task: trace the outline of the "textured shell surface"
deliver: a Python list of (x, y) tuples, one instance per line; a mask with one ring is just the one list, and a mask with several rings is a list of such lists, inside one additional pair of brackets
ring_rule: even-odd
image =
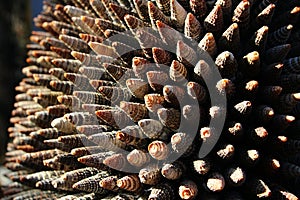
[(274, 0), (121, 0), (44, 0), (43, 10), (33, 21), (40, 31), (32, 31), (27, 48), (27, 65), (22, 70), (24, 77), (15, 88), (17, 93), (8, 130), (9, 138), (4, 166), (10, 171), (5, 176), (13, 182), (1, 187), (0, 199), (103, 199), (130, 200), (137, 199), (160, 200), (187, 199), (298, 199), (300, 195), (300, 133), (300, 92), (300, 36), (300, 1)]

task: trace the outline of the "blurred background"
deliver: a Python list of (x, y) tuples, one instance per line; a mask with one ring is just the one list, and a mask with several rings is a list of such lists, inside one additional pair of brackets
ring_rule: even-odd
[(42, 0), (13, 0), (7, 1), (1, 0), (0, 3), (0, 75), (0, 165), (3, 161), (4, 155), (6, 149), (7, 135), (7, 129), (10, 125), (9, 120), (11, 111), (13, 108), (15, 92), (14, 88), (18, 85), (19, 81), (24, 77), (21, 72), (22, 67), (26, 66), (26, 50), (25, 45), (29, 42), (28, 38), (32, 30), (36, 30), (33, 24), (33, 18), (39, 13), (42, 8)]

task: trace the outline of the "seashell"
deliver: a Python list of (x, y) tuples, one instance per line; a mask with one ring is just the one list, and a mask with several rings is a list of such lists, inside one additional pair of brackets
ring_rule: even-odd
[(100, 94), (96, 92), (82, 91), (74, 91), (73, 94), (76, 97), (82, 102), (86, 104), (98, 104), (103, 105), (101, 104), (108, 105), (109, 105), (109, 101), (104, 97)]
[(258, 51), (261, 55), (265, 49), (269, 28), (267, 26), (263, 26), (257, 30), (250, 40), (248, 46), (249, 46), (247, 50), (250, 51)]
[(102, 132), (111, 131), (112, 129), (111, 127), (104, 125), (79, 125), (81, 126), (76, 126), (77, 131), (79, 131), (81, 133), (86, 134), (84, 135), (88, 136), (98, 133)]
[(175, 131), (176, 130), (179, 128), (180, 124), (180, 112), (177, 110), (172, 108), (168, 109), (164, 108), (160, 108), (157, 110), (157, 114), (161, 123), (168, 128)]
[(71, 133), (75, 131), (75, 126), (64, 118), (62, 117), (58, 118), (57, 118), (52, 121), (51, 124), (52, 127), (58, 129), (60, 131), (68, 133)]
[[(100, 29), (99, 28), (95, 22), (96, 20), (94, 18), (86, 16), (80, 16), (82, 17), (78, 17), (78, 22), (77, 22), (79, 26), (86, 29), (87, 31), (84, 32), (88, 32), (86, 33), (91, 34), (91, 37), (86, 37), (86, 39), (89, 38), (94, 38), (97, 40), (93, 42), (103, 42), (103, 39), (100, 37), (104, 35), (103, 34), (102, 30)], [(99, 37), (102, 39), (100, 39), (96, 38)], [(71, 19), (74, 21), (74, 18)], [(92, 42), (92, 41), (89, 40), (89, 42)], [(82, 24), (81, 26), (79, 25)], [(84, 41), (86, 41), (85, 39)]]
[(173, 151), (179, 154), (184, 154), (181, 156), (185, 156), (185, 155), (188, 151), (192, 143), (192, 137), (186, 133), (183, 133), (179, 132), (181, 133), (176, 133), (172, 135), (171, 139), (171, 143)]
[(255, 51), (254, 51), (250, 53), (249, 53), (245, 56), (243, 58), (241, 62), (241, 65), (242, 71), (245, 76), (254, 77), (255, 77), (259, 74), (260, 70), (260, 56), (259, 52)]
[[(77, 25), (80, 29), (89, 34), (95, 34), (91, 27), (87, 24), (89, 23), (84, 22), (81, 18), (81, 17), (73, 17), (71, 18), (75, 25)], [(83, 17), (85, 16), (81, 16)]]
[(78, 72), (79, 68), (80, 68), (81, 64), (80, 62), (76, 60), (66, 59), (56, 58), (58, 59), (53, 59), (51, 62), (56, 66), (59, 68), (61, 68), (66, 71), (69, 72)]
[(272, 48), (267, 50), (265, 53), (265, 55), (266, 59), (265, 59), (267, 63), (271, 63), (282, 62), (285, 58), (289, 52), (291, 48), (291, 45), (289, 44), (283, 44), (285, 45), (276, 46)]
[(179, 62), (175, 60), (173, 60), (171, 65), (170, 68), (169, 75), (171, 80), (173, 80), (175, 82), (181, 83), (186, 81), (187, 79), (187, 70), (185, 66)]
[(194, 0), (190, 0), (189, 2), (190, 6), (191, 9), (194, 14), (197, 18), (202, 18), (206, 15), (207, 11), (207, 6), (205, 1), (203, 0), (198, 1)]
[(108, 13), (107, 15), (106, 9), (101, 0), (90, 0), (89, 2), (91, 6), (98, 16), (101, 18), (109, 20), (111, 19), (109, 15)]
[(71, 17), (89, 16), (92, 17), (92, 15), (88, 12), (77, 7), (72, 6), (68, 5), (67, 4), (64, 8), (64, 11)]
[(201, 85), (195, 82), (188, 82), (187, 85), (187, 94), (193, 99), (197, 99), (199, 103), (200, 104), (204, 104), (207, 100), (207, 92), (205, 88)]
[(97, 174), (98, 172), (99, 174), (99, 170), (95, 168), (89, 167), (85, 168), (83, 168), (67, 172), (61, 176), (64, 180), (72, 182), (77, 182), (81, 180)]
[(149, 17), (153, 28), (157, 27), (155, 26), (157, 21), (159, 21), (168, 25), (172, 24), (171, 23), (170, 20), (166, 15), (165, 17), (164, 13), (155, 6), (154, 3), (150, 2), (147, 2), (148, 10), (149, 15), (148, 16), (147, 14), (147, 18)]
[(174, 41), (178, 41), (183, 40), (183, 38), (181, 34), (177, 31), (171, 27), (167, 25), (167, 21), (166, 23), (162, 21), (158, 20), (156, 20), (156, 26), (161, 38), (162, 38), (163, 41), (172, 47), (176, 47), (176, 44), (174, 44)]
[(141, 129), (146, 136), (151, 139), (156, 139), (160, 137), (163, 133), (165, 130), (163, 126), (158, 120), (150, 119), (143, 119), (139, 121), (138, 124)]
[(214, 7), (204, 20), (204, 28), (205, 28), (207, 32), (212, 32), (212, 33), (217, 35), (221, 33), (221, 29), (222, 30), (224, 25), (223, 18), (223, 13), (221, 5), (217, 4)]
[(198, 46), (198, 47), (204, 51), (208, 52), (207, 53), (213, 57), (216, 55), (217, 51), (216, 43), (214, 37), (215, 36), (211, 33), (206, 33), (199, 43)]
[[(83, 41), (87, 43), (91, 42), (95, 42), (102, 43), (104, 39), (102, 37), (89, 34), (81, 33), (80, 32), (79, 36)], [(86, 55), (86, 54), (80, 52), (76, 52), (78, 53)], [(90, 55), (89, 53), (88, 55)]]
[(219, 0), (214, 4), (219, 5), (221, 6), (223, 15), (225, 20), (230, 20), (231, 13), (232, 7), (232, 1), (230, 0)]
[(113, 86), (117, 85), (115, 83), (111, 81), (103, 80), (102, 80), (93, 79), (89, 81), (92, 87), (96, 90), (100, 89), (99, 88), (99, 87), (104, 86)]
[(63, 69), (59, 68), (51, 68), (50, 70), (49, 68), (49, 73), (54, 76), (58, 78), (60, 80), (64, 80), (65, 79), (64, 76), (65, 71)]
[(185, 92), (181, 87), (170, 85), (165, 85), (163, 89), (163, 93), (164, 97), (165, 100), (170, 103), (176, 107), (178, 107), (184, 98)]
[(208, 190), (212, 192), (219, 192), (223, 190), (225, 186), (225, 180), (223, 176), (221, 176), (223, 175), (217, 172), (213, 172), (215, 173), (210, 174), (208, 178), (207, 177), (206, 185), (205, 185)]
[(247, 29), (248, 24), (249, 26), (250, 20), (250, 2), (248, 1), (240, 1), (240, 2), (237, 6), (233, 12), (232, 22), (235, 23), (237, 23), (239, 27), (243, 29)]
[[(164, 85), (169, 81), (169, 77), (168, 74), (162, 71), (148, 71), (146, 74), (148, 81), (149, 84), (151, 88), (155, 91), (161, 91)], [(146, 98), (145, 96), (144, 98)]]
[(136, 13), (131, 13), (130, 10), (129, 10), (126, 8), (113, 3), (109, 3), (109, 5), (110, 9), (114, 12), (116, 17), (122, 22), (124, 22), (124, 16), (127, 14), (134, 14)]
[(125, 30), (124, 27), (123, 27), (118, 24), (111, 22), (112, 21), (97, 18), (96, 20), (95, 18), (95, 23), (103, 32), (107, 29), (115, 30), (119, 31), (123, 31)]
[(255, 112), (256, 116), (261, 123), (266, 123), (270, 121), (273, 117), (274, 116), (274, 112), (273, 108), (270, 107), (266, 105), (262, 105), (258, 106), (255, 110)]
[(250, 101), (244, 101), (242, 102), (241, 102), (237, 104), (234, 107), (236, 113), (237, 111), (237, 114), (241, 116), (245, 116), (249, 115), (252, 111), (252, 105)]
[(63, 41), (68, 47), (74, 51), (80, 51), (84, 53), (89, 53), (91, 51), (88, 45), (82, 40), (78, 38), (71, 36), (61, 34), (59, 37), (59, 39)]
[(132, 166), (141, 167), (150, 162), (150, 158), (149, 154), (148, 154), (145, 152), (141, 150), (135, 149), (133, 150), (127, 155), (127, 159), (128, 163), (132, 165)]
[(295, 119), (295, 117), (289, 115), (285, 115), (275, 114), (272, 120), (271, 121), (272, 127), (272, 131), (278, 132), (283, 130), (287, 128)]
[(197, 55), (195, 51), (189, 46), (185, 43), (182, 41), (180, 40), (177, 42), (176, 53), (178, 61), (180, 61), (183, 65), (190, 66), (194, 66), (196, 64), (198, 56)]
[(105, 158), (103, 161), (103, 165), (104, 164), (109, 167), (120, 171), (125, 169), (128, 165), (126, 158), (123, 154), (119, 153), (120, 154), (114, 154)]
[(291, 58), (284, 60), (283, 65), (284, 63), (284, 67), (283, 71), (287, 73), (298, 73), (300, 70), (299, 71), (300, 67), (299, 69), (300, 63), (300, 57), (293, 57), (295, 58)]
[(252, 196), (257, 198), (267, 198), (271, 196), (271, 191), (268, 185), (261, 179), (253, 179), (249, 184), (248, 189)]
[(157, 183), (161, 180), (161, 176), (160, 169), (155, 164), (151, 164), (143, 168), (139, 171), (139, 176), (138, 174), (141, 183), (149, 185), (154, 185), (159, 184)]
[(228, 169), (226, 179), (227, 177), (228, 182), (229, 184), (235, 187), (238, 186), (242, 185), (245, 181), (246, 180), (246, 176), (245, 172), (242, 168), (238, 167), (234, 168), (232, 168)]
[(143, 134), (139, 126), (135, 125), (133, 126), (128, 126), (122, 129), (116, 133), (116, 138), (121, 141), (127, 144), (135, 147), (140, 148), (140, 145), (146, 141), (143, 140), (144, 138)]
[(117, 180), (117, 186), (122, 189), (133, 192), (135, 192), (141, 189), (141, 185), (142, 186), (140, 181), (138, 175), (129, 175), (125, 176)]
[(197, 196), (198, 192), (198, 189), (196, 183), (190, 180), (184, 180), (186, 181), (182, 181), (180, 184), (178, 192), (181, 199), (193, 199)]
[(152, 50), (153, 58), (156, 63), (159, 64), (159, 67), (164, 68), (162, 67), (169, 66), (171, 64), (172, 58), (173, 57), (171, 53), (161, 48), (153, 47)]
[(116, 176), (110, 176), (103, 178), (99, 183), (100, 187), (101, 187), (107, 190), (118, 192), (119, 190), (118, 185), (117, 187), (117, 183), (118, 177)]
[(145, 73), (153, 68), (151, 67), (153, 66), (151, 66), (149, 61), (147, 59), (140, 57), (134, 57), (132, 60), (132, 68), (134, 72), (136, 77), (143, 79), (146, 79)]
[(161, 108), (164, 102), (164, 97), (158, 94), (154, 94), (156, 93), (152, 94), (148, 94), (144, 96), (145, 104), (145, 105), (150, 112), (155, 112), (153, 113), (157, 112), (158, 109)]
[(164, 164), (164, 165), (161, 170), (161, 174), (166, 178), (170, 180), (175, 180), (180, 179), (185, 172), (186, 168), (184, 164), (183, 163), (179, 161), (175, 161), (174, 163), (170, 164)]
[(61, 34), (70, 36), (74, 37), (78, 37), (78, 36), (80, 32), (80, 31), (73, 30), (65, 28), (62, 28), (61, 30)]
[(235, 59), (233, 54), (227, 51), (226, 51), (224, 52), (223, 52), (217, 56), (215, 63), (219, 70), (222, 76), (222, 77), (226, 77), (229, 78), (235, 76), (235, 75), (237, 71), (237, 63), (236, 59)]
[(78, 159), (79, 162), (87, 166), (92, 167), (99, 168), (97, 169), (104, 170), (108, 168), (103, 164), (103, 161), (105, 158), (114, 154), (114, 152), (110, 151), (106, 151), (108, 152), (101, 152), (93, 154), (80, 157)]
[(233, 158), (235, 151), (235, 149), (233, 145), (231, 144), (226, 144), (222, 146), (221, 149), (220, 149), (215, 153), (218, 155), (216, 155), (219, 160), (223, 162), (225, 162), (231, 160)]
[(147, 83), (143, 80), (141, 79), (137, 79), (131, 78), (126, 80), (126, 85), (129, 90), (132, 94), (134, 96), (139, 99), (144, 99), (144, 97), (149, 91), (149, 87)]
[(234, 83), (229, 79), (221, 79), (221, 80), (217, 82), (216, 87), (217, 91), (222, 95), (226, 95), (227, 98), (230, 99), (233, 97), (236, 92)]
[(51, 46), (50, 49), (61, 57), (67, 58), (68, 59), (72, 58), (71, 53), (72, 52), (68, 49), (67, 49), (56, 47)]
[(54, 89), (58, 91), (62, 91), (63, 93), (68, 95), (72, 94), (74, 86), (74, 84), (72, 82), (68, 81), (63, 81), (54, 80), (50, 81), (50, 86)]
[(298, 93), (294, 93), (292, 94), (285, 94), (280, 96), (279, 99), (279, 104), (277, 105), (278, 107), (278, 112), (290, 113), (294, 107), (298, 104), (299, 98)]
[(161, 199), (163, 200), (170, 199), (174, 198), (174, 191), (172, 187), (168, 184), (166, 183), (162, 183), (157, 185), (151, 188), (151, 192), (148, 199)]
[(162, 160), (166, 159), (169, 154), (169, 149), (165, 143), (161, 141), (157, 140), (152, 142), (148, 145), (148, 149), (149, 153), (151, 156), (152, 157), (157, 160)]
[(130, 69), (125, 68), (120, 66), (106, 63), (104, 63), (103, 66), (105, 69), (111, 76), (114, 80), (120, 84), (120, 85), (125, 86), (126, 82), (128, 79), (133, 77), (133, 71)]
[(127, 145), (116, 138), (116, 132), (104, 132), (102, 133), (95, 134), (90, 136), (89, 139), (90, 140), (95, 143), (99, 145), (101, 147), (109, 150), (113, 150), (117, 151), (121, 148), (125, 148), (126, 146)]
[(142, 119), (145, 118), (147, 118), (148, 114), (148, 111), (144, 104), (134, 103), (123, 101), (121, 101), (120, 104), (120, 108), (128, 114), (131, 119), (135, 122), (137, 122)]
[(179, 2), (175, 0), (171, 0), (170, 3), (171, 19), (173, 22), (174, 26), (175, 26), (181, 30), (183, 29), (185, 21), (185, 19), (187, 15), (187, 13), (184, 7), (183, 8)]
[(95, 154), (98, 153), (103, 152), (103, 148), (102, 148), (98, 146), (91, 146), (87, 147), (80, 147), (72, 149), (70, 153), (74, 156), (77, 157), (81, 157), (87, 155)]
[(106, 171), (102, 171), (97, 174), (93, 176), (83, 179), (79, 181), (74, 184), (73, 184), (72, 188), (76, 189), (81, 191), (90, 192), (101, 194), (105, 194), (109, 192), (108, 191), (101, 187), (100, 188), (99, 182), (102, 179), (109, 176), (109, 173)]
[(288, 40), (293, 29), (293, 25), (289, 24), (290, 25), (284, 26), (282, 27), (269, 34), (268, 39), (268, 45), (272, 47), (284, 44), (286, 44), (287, 40)]
[(184, 33), (186, 37), (196, 41), (198, 42), (203, 35), (203, 29), (200, 23), (192, 13), (188, 13), (185, 20), (184, 29)]
[(157, 6), (159, 9), (160, 10), (167, 16), (170, 16), (171, 13), (170, 8), (170, 1), (168, 0), (157, 0), (155, 1)]
[(79, 98), (76, 97), (72, 95), (62, 95), (57, 97), (58, 102), (63, 104), (69, 108), (71, 110), (79, 110), (81, 107), (81, 103), (79, 99)]
[(97, 115), (98, 119), (99, 118), (111, 126), (112, 126), (115, 128), (123, 128), (130, 124), (132, 121), (127, 115), (124, 111), (120, 110), (112, 109), (108, 110), (99, 110), (94, 113)]
[(26, 182), (32, 185), (32, 184), (35, 185), (35, 183), (41, 180), (45, 179), (58, 177), (64, 173), (64, 172), (60, 170), (61, 171), (43, 171), (30, 174), (27, 175), (23, 175), (20, 177), (20, 181), (26, 183)]

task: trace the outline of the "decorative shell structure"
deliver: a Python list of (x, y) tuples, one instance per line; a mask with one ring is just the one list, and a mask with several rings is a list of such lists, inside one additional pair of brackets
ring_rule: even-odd
[[(12, 126), (8, 130), (10, 138), (7, 148), (5, 167), (11, 170), (5, 175), (13, 181), (2, 188), (4, 195), (3, 199), (104, 199), (127, 200), (139, 199), (158, 200), (189, 199), (283, 199), (294, 200), (300, 197), (300, 8), (300, 0), (216, 0), (49, 0), (44, 2), (43, 10), (33, 21), (43, 31), (33, 31), (28, 46), (28, 65), (22, 69), (25, 77), (16, 88), (18, 92), (11, 119)], [(224, 118), (221, 129), (209, 123), (213, 120)], [(224, 98), (227, 104), (216, 104), (212, 92), (217, 94), (218, 100)], [(199, 152), (205, 144), (209, 150), (201, 156)], [(212, 64), (205, 58), (209, 55)], [(186, 127), (195, 127), (194, 131)]]

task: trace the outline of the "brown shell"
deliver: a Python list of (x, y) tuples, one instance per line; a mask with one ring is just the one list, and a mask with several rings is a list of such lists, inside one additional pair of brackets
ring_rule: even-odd
[(193, 199), (197, 196), (198, 192), (198, 188), (196, 183), (190, 180), (186, 180), (181, 182), (178, 190), (179, 196), (183, 199)]
[(127, 161), (132, 165), (137, 167), (141, 167), (146, 164), (150, 161), (150, 157), (149, 154), (141, 150), (139, 150), (135, 149), (131, 151), (127, 156)]
[(180, 124), (181, 116), (179, 111), (173, 108), (168, 109), (166, 108), (160, 108), (157, 110), (157, 114), (159, 118), (159, 119), (162, 124), (170, 129), (175, 131), (176, 130), (180, 127)]
[(148, 149), (149, 153), (154, 159), (159, 160), (163, 160), (167, 158), (169, 154), (169, 150), (167, 146), (164, 142), (157, 140), (152, 142), (148, 145)]
[(149, 165), (144, 168), (142, 168), (139, 172), (139, 176), (138, 174), (141, 183), (149, 185), (154, 185), (158, 184), (161, 179), (161, 175), (160, 170), (155, 164), (150, 164), (152, 165)]
[(142, 186), (140, 181), (138, 175), (134, 175), (134, 174), (132, 175), (128, 175), (121, 178), (117, 180), (117, 186), (122, 189), (133, 192), (135, 192), (141, 189)]
[(207, 32), (211, 32), (216, 34), (216, 35), (220, 34), (220, 32), (223, 28), (224, 24), (223, 19), (223, 14), (222, 7), (219, 5), (217, 3), (205, 19), (204, 22), (204, 28), (205, 28)]
[(175, 161), (174, 163), (168, 164), (164, 164), (161, 170), (161, 174), (166, 178), (170, 180), (175, 180), (180, 179), (185, 172), (186, 168), (184, 164), (180, 161)]

